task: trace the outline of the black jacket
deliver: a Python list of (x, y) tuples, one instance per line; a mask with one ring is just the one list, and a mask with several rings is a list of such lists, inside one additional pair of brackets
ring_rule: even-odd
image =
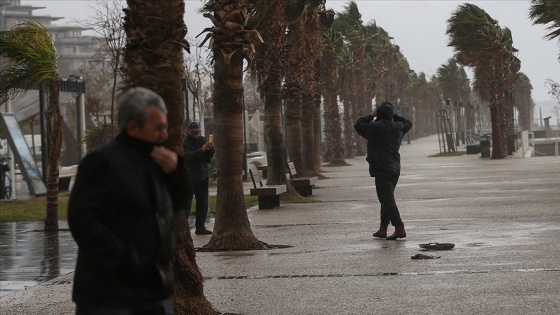
[(171, 260), (175, 252), (175, 244), (172, 228), (173, 212), (185, 210), (188, 201), (186, 193), (191, 189), (183, 159), (179, 157), (179, 168), (171, 174), (165, 174), (149, 155), (154, 145), (130, 137), (125, 133), (121, 133), (109, 144), (100, 150), (87, 155), (79, 165), (76, 181), (70, 196), (68, 208), (68, 221), (71, 232), (79, 247), (73, 287), (73, 300), (78, 303), (110, 307), (132, 307), (169, 298), (172, 292), (172, 271)]
[(194, 138), (187, 136), (184, 140), (183, 146), (184, 156), (187, 166), (190, 180), (193, 182), (204, 180), (209, 178), (208, 164), (211, 160), (214, 154), (214, 149), (203, 151), (202, 146), (207, 142), (205, 137), (201, 136)]
[(378, 119), (373, 122), (373, 116), (368, 115), (359, 119), (354, 126), (355, 129), (360, 135), (368, 140), (367, 149), (367, 160), (369, 164), (369, 172), (372, 177), (387, 175), (400, 175), (400, 157), (399, 150), (401, 142), (404, 136), (412, 127), (412, 123), (403, 117), (394, 115), (392, 120), (384, 119)]

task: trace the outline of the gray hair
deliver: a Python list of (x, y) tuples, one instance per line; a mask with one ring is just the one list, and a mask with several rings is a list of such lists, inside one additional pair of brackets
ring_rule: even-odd
[(168, 112), (164, 101), (161, 96), (149, 89), (141, 87), (136, 87), (128, 90), (119, 97), (118, 104), (118, 127), (120, 131), (126, 130), (128, 121), (133, 121), (137, 122), (142, 126), (147, 119), (147, 110), (149, 106), (153, 106), (161, 110), (165, 115)]

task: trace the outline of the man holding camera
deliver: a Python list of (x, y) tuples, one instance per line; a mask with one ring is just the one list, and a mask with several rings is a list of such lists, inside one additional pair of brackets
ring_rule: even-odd
[[(406, 233), (394, 196), (394, 191), (400, 175), (400, 156), (399, 151), (401, 142), (404, 136), (412, 127), (412, 123), (403, 117), (394, 113), (394, 109), (391, 103), (385, 102), (373, 110), (371, 114), (363, 117), (358, 120), (354, 127), (358, 134), (368, 140), (367, 149), (367, 160), (369, 164), (369, 168), (370, 176), (375, 177), (375, 183), (377, 195), (381, 205), (380, 226), (379, 230), (373, 234), (374, 237), (385, 238), (388, 240), (393, 240), (406, 237)], [(387, 237), (387, 230), (390, 222), (395, 228), (395, 232), (391, 235)]]
[(207, 141), (205, 137), (200, 135), (201, 129), (199, 122), (192, 121), (187, 125), (187, 135), (184, 140), (184, 156), (187, 165), (192, 188), (192, 192), (189, 197), (190, 202), (186, 209), (188, 218), (191, 210), (193, 193), (196, 200), (195, 234), (200, 235), (207, 235), (213, 233), (205, 227), (208, 212), (209, 178), (208, 164), (210, 163), (215, 151), (212, 139)]

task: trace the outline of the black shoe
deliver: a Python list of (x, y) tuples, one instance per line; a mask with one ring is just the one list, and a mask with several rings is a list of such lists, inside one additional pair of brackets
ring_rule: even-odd
[(209, 230), (204, 227), (202, 228), (198, 228), (195, 230), (195, 234), (200, 235), (207, 235), (212, 234), (212, 231)]

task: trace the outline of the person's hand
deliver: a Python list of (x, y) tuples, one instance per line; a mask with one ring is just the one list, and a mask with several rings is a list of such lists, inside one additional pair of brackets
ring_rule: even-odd
[(212, 142), (207, 142), (202, 146), (202, 150), (205, 151), (207, 151), (213, 149), (214, 147), (214, 143)]
[(178, 159), (177, 154), (173, 151), (166, 148), (162, 146), (155, 146), (151, 152), (151, 156), (154, 160), (162, 169), (164, 173), (171, 173), (177, 169), (178, 163)]

